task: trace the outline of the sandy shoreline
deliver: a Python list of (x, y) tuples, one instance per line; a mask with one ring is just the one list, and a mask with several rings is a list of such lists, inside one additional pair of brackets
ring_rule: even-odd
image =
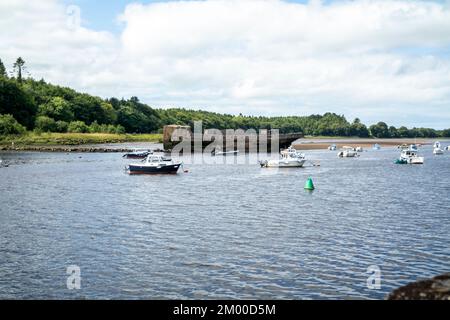
[(330, 145), (335, 144), (338, 149), (344, 146), (356, 147), (371, 148), (374, 144), (378, 144), (382, 147), (395, 147), (400, 145), (405, 144), (429, 145), (433, 143), (430, 139), (362, 139), (364, 138), (358, 139), (359, 138), (326, 139), (304, 138), (296, 141), (292, 144), (295, 149), (300, 150), (312, 150), (327, 149)]

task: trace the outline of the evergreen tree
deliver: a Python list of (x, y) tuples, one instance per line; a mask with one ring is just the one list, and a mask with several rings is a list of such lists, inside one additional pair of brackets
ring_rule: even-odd
[(14, 73), (18, 74), (17, 75), (17, 80), (20, 82), (22, 82), (23, 78), (23, 73), (25, 70), (25, 62), (20, 56), (16, 61), (13, 66), (14, 66)]
[(7, 77), (7, 74), (6, 69), (1, 59), (0, 60), (0, 77)]

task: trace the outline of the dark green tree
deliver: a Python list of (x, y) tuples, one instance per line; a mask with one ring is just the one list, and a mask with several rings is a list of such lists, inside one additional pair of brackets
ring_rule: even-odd
[(0, 77), (7, 77), (7, 74), (6, 69), (1, 59), (0, 60)]
[(25, 70), (25, 62), (20, 56), (16, 61), (13, 66), (14, 68), (14, 72), (17, 76), (17, 80), (20, 82), (22, 82), (23, 78), (23, 74)]

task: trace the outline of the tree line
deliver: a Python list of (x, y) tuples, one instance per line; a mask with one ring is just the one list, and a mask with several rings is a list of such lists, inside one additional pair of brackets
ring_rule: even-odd
[(203, 128), (230, 129), (279, 129), (281, 133), (301, 133), (314, 136), (350, 136), (383, 138), (450, 137), (450, 130), (436, 130), (428, 128), (415, 128), (409, 129), (405, 127), (396, 128), (381, 122), (368, 127), (358, 119), (350, 122), (342, 115), (327, 113), (320, 115), (272, 117), (234, 115), (178, 108), (164, 109), (155, 109), (139, 101), (137, 97), (126, 99), (109, 98), (104, 99), (87, 94), (77, 92), (73, 89), (50, 84), (43, 80), (37, 80), (26, 76), (26, 62), (19, 57), (14, 64), (10, 76), (0, 59), (0, 135), (17, 134), (33, 130), (39, 132), (75, 132), (82, 133), (91, 132), (114, 133), (150, 133), (161, 132), (163, 126), (173, 124), (193, 126), (195, 121), (203, 121)]

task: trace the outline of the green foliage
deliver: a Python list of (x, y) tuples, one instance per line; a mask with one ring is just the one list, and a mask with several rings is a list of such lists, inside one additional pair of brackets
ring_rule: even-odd
[(7, 75), (6, 69), (1, 59), (0, 60), (0, 77), (5, 77), (6, 79)]
[(17, 75), (17, 80), (21, 83), (23, 79), (23, 73), (25, 69), (25, 61), (20, 57), (19, 57), (14, 64), (14, 71)]
[(57, 127), (56, 122), (55, 120), (49, 117), (45, 116), (39, 116), (36, 118), (35, 125), (35, 129), (40, 132), (55, 132), (57, 131)]
[(448, 129), (442, 130), (441, 136), (444, 137), (450, 137), (450, 128)]
[(73, 121), (72, 123), (71, 121), (68, 127), (68, 132), (73, 133), (85, 133), (89, 132), (89, 127), (82, 121)]
[(34, 124), (34, 120), (37, 108), (31, 95), (23, 89), (19, 83), (14, 80), (3, 77), (0, 77), (0, 114), (10, 114), (21, 124), (25, 126), (29, 129), (32, 129)]
[(20, 134), (24, 133), (26, 129), (20, 124), (19, 124), (13, 116), (9, 114), (4, 115), (0, 114), (0, 135), (9, 135)]
[(68, 122), (74, 120), (74, 115), (70, 108), (70, 104), (63, 98), (59, 97), (55, 97), (50, 99), (47, 103), (40, 105), (38, 109), (38, 115), (50, 117), (56, 120)]
[(61, 133), (66, 133), (68, 130), (69, 123), (64, 121), (57, 121), (56, 124), (56, 132)]

